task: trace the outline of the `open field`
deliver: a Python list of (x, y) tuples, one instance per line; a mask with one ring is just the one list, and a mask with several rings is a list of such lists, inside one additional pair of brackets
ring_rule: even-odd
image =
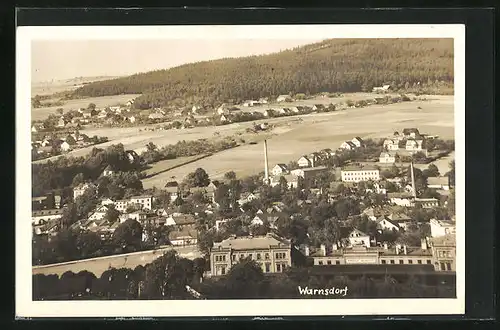
[(71, 110), (76, 110), (80, 108), (86, 108), (90, 103), (94, 103), (99, 108), (103, 107), (116, 105), (122, 103), (124, 103), (130, 99), (135, 98), (140, 95), (134, 94), (122, 94), (124, 95), (119, 95), (99, 97), (68, 100), (61, 106), (48, 107), (34, 108), (31, 109), (31, 120), (42, 120), (47, 118), (51, 114), (57, 114), (55, 109), (62, 108), (66, 111)]
[(175, 167), (206, 157), (206, 155), (195, 155), (197, 156), (179, 157), (179, 158), (163, 160), (150, 165), (151, 167), (142, 172), (147, 176), (151, 176), (161, 172), (163, 172)]
[[(268, 137), (268, 143), (269, 163), (271, 167), (277, 163), (287, 163), (292, 160), (296, 160), (302, 155), (325, 148), (336, 149), (345, 140), (358, 136), (365, 138), (381, 138), (392, 135), (394, 131), (400, 131), (406, 127), (417, 127), (422, 133), (440, 136), (445, 139), (454, 139), (454, 124), (453, 103), (448, 101), (453, 97), (442, 97), (433, 101), (421, 101), (383, 106), (374, 106), (358, 109), (351, 109), (332, 113), (314, 114), (301, 117), (303, 121), (298, 122), (296, 117), (280, 118), (267, 121), (272, 123), (290, 121), (290, 126), (281, 127), (275, 130), (275, 135)], [(204, 168), (213, 179), (220, 178), (226, 172), (232, 170), (240, 176), (255, 174), (263, 171), (263, 144), (254, 145), (247, 144), (230, 150), (225, 151), (147, 179), (143, 181), (144, 188), (148, 188), (162, 183), (172, 176), (180, 178), (200, 167)], [(438, 160), (447, 166), (449, 160)], [(419, 105), (423, 109), (416, 109)]]
[[(52, 265), (36, 266), (32, 267), (32, 274), (43, 274), (47, 275), (54, 274), (61, 276), (64, 272), (69, 271), (77, 273), (83, 270), (86, 270), (93, 273), (98, 277), (105, 271), (111, 267), (114, 268), (128, 268), (133, 269), (139, 265), (145, 265), (153, 261), (164, 253), (172, 249), (172, 247), (162, 248), (163, 249), (145, 251), (127, 254), (117, 255), (106, 257), (96, 258)], [(175, 249), (179, 254), (179, 256), (193, 260), (201, 255), (196, 246), (187, 246), (185, 247), (176, 247)]]
[[(280, 126), (267, 135), (270, 166), (279, 162), (286, 162), (298, 159), (301, 155), (325, 148), (335, 149), (345, 140), (357, 136), (364, 138), (381, 138), (392, 135), (394, 131), (400, 131), (406, 127), (417, 127), (424, 134), (438, 135), (445, 139), (454, 137), (454, 117), (453, 96), (422, 96), (428, 99), (388, 105), (375, 105), (363, 108), (342, 110), (335, 112), (257, 120)], [(108, 128), (99, 128), (84, 130), (87, 135), (106, 136), (111, 140), (99, 146), (104, 147), (122, 142), (126, 149), (132, 149), (142, 153), (147, 143), (152, 142), (160, 147), (169, 144), (173, 144), (181, 140), (192, 140), (214, 137), (214, 133), (218, 132), (220, 137), (228, 136), (258, 142), (264, 138), (262, 134), (245, 134), (245, 128), (252, 127), (253, 122), (245, 122), (221, 126), (203, 127), (182, 130), (144, 131), (144, 127)], [(229, 170), (233, 170), (239, 175), (247, 175), (263, 171), (263, 147), (261, 143), (252, 145), (247, 143), (239, 147), (231, 149), (144, 180), (143, 185), (147, 188), (163, 183), (173, 176), (180, 178), (199, 167), (203, 167), (213, 178), (219, 177)], [(80, 156), (88, 154), (92, 148), (84, 148), (73, 151), (69, 155)], [(375, 94), (361, 94), (360, 99), (364, 99), (378, 96)], [(354, 95), (344, 97), (354, 99)]]
[(110, 79), (118, 78), (119, 77), (107, 76), (102, 76), (98, 77), (80, 77), (69, 79), (59, 80), (40, 82), (32, 82), (31, 87), (32, 95), (49, 95), (60, 92), (67, 91), (71, 91), (76, 89), (82, 85), (87, 83), (100, 81)]

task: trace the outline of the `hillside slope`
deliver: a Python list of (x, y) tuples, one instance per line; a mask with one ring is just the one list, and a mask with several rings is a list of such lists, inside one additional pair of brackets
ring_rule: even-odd
[(215, 105), (221, 102), (238, 102), (243, 100), (289, 93), (350, 92), (367, 90), (385, 83), (389, 83), (400, 88), (415, 86), (425, 86), (443, 84), (451, 86), (453, 82), (453, 39), (336, 39), (299, 47), (273, 54), (238, 58), (231, 58), (187, 64), (170, 69), (153, 71), (116, 79), (101, 81), (83, 86), (74, 92), (75, 96), (102, 96), (126, 93), (131, 94), (144, 94), (136, 100), (136, 106), (140, 108), (169, 105), (173, 103), (180, 104), (196, 103), (206, 105)]

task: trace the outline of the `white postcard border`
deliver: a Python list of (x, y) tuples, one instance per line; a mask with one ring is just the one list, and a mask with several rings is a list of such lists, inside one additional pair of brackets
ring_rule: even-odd
[[(190, 26), (77, 26), (18, 27), (16, 42), (16, 232), (15, 236), (16, 252), (16, 317), (107, 317), (244, 316), (359, 315), (380, 315), (463, 314), (465, 310), (465, 25), (375, 25), (326, 25)], [(456, 269), (457, 299), (324, 299), (262, 300), (156, 301), (32, 301), (31, 226), (31, 210), (27, 203), (31, 198), (30, 114), (31, 110), (31, 40), (118, 40), (147, 39), (151, 40), (199, 38), (228, 39), (260, 38), (271, 39), (306, 39), (311, 37), (320, 38), (454, 38), (455, 135), (457, 238)]]

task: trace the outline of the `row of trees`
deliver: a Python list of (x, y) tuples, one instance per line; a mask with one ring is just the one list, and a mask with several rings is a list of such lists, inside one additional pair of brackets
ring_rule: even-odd
[(140, 265), (133, 269), (122, 268), (118, 269), (112, 268), (103, 272), (99, 278), (92, 273), (83, 271), (76, 274), (69, 271), (62, 274), (60, 278), (56, 275), (45, 275), (41, 274), (33, 275), (33, 300), (98, 299), (188, 299), (192, 298), (186, 291), (185, 286), (196, 284), (201, 277), (207, 266), (205, 260), (201, 259), (191, 260), (179, 257), (175, 251), (169, 251), (151, 263), (144, 266)]
[(327, 45), (311, 53), (304, 48), (284, 51), (276, 54), (217, 60), (184, 65), (166, 70), (161, 70), (110, 80), (97, 82), (85, 85), (74, 92), (75, 96), (101, 96), (131, 93), (142, 94), (133, 104), (139, 108), (149, 108), (166, 105), (173, 102), (178, 103), (182, 100), (187, 104), (213, 105), (231, 100), (236, 104), (248, 99), (291, 93), (313, 94), (331, 91), (345, 92), (368, 91), (373, 87), (388, 83), (397, 89), (411, 88), (417, 90), (428, 86), (453, 85), (453, 40), (441, 39), (423, 39), (418, 41), (403, 39), (372, 39), (340, 40), (325, 40), (322, 44)]
[[(42, 236), (34, 238), (32, 243), (33, 259), (33, 264), (37, 265), (61, 262), (97, 257), (119, 253), (138, 251), (153, 246), (142, 240), (144, 229), (140, 223), (133, 219), (129, 219), (117, 226), (109, 240), (103, 240), (100, 234), (92, 231), (82, 231), (78, 229), (72, 229), (63, 227), (57, 234), (49, 240)], [(110, 222), (117, 222), (117, 217), (112, 221), (113, 215), (107, 213), (106, 218)], [(149, 236), (153, 238), (155, 233), (153, 228), (147, 228)]]
[[(323, 279), (311, 275), (307, 269), (293, 268), (277, 276), (266, 277), (255, 261), (243, 260), (234, 265), (223, 279), (215, 280), (208, 279), (200, 283), (199, 279), (208, 265), (203, 259), (190, 260), (178, 257), (174, 252), (169, 252), (146, 266), (138, 266), (134, 269), (111, 269), (106, 271), (98, 278), (92, 273), (85, 271), (75, 274), (67, 271), (59, 278), (55, 275), (33, 275), (33, 300), (101, 299), (197, 299), (288, 299), (377, 298), (423, 298), (437, 298), (454, 297), (455, 293), (453, 282), (443, 285), (438, 285), (428, 281), (425, 277), (409, 276), (395, 278), (388, 275), (377, 277), (360, 276), (356, 277), (339, 276)], [(302, 288), (347, 288), (346, 296), (303, 296), (298, 290), (299, 285)], [(186, 285), (193, 287), (202, 295), (196, 298), (187, 292)]]

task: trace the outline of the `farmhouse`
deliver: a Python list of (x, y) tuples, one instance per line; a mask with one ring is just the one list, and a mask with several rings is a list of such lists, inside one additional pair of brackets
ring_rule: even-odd
[(377, 219), (377, 229), (384, 230), (391, 230), (399, 231), (400, 228), (398, 224), (389, 219), (384, 216), (381, 216), (381, 217)]
[(358, 148), (359, 148), (363, 146), (363, 140), (359, 137), (355, 137), (350, 141)]
[(295, 176), (304, 178), (306, 180), (313, 178), (319, 174), (327, 171), (329, 169), (328, 168), (324, 166), (320, 166), (318, 167), (302, 168), (293, 170), (292, 169), (291, 174)]
[(341, 169), (341, 178), (343, 182), (350, 182), (371, 181), (380, 181), (380, 172), (378, 168), (367, 166), (349, 166)]
[(423, 144), (424, 140), (416, 139), (411, 139), (413, 138), (406, 140), (406, 145), (405, 147), (407, 151), (422, 151), (423, 149)]
[(156, 120), (164, 119), (165, 116), (161, 113), (160, 112), (156, 112), (151, 114), (148, 116), (149, 119)]
[(197, 243), (198, 234), (196, 230), (192, 229), (183, 229), (185, 230), (177, 231), (173, 231), (169, 233), (168, 237), (171, 244), (175, 246), (179, 246), (196, 245)]
[(271, 171), (272, 175), (276, 176), (285, 175), (283, 174), (288, 174), (289, 172), (287, 165), (280, 163), (281, 164), (276, 164), (272, 169)]
[(399, 140), (397, 139), (385, 139), (383, 143), (383, 148), (388, 151), (394, 151), (399, 150)]
[(277, 112), (275, 110), (271, 109), (268, 109), (264, 111), (264, 116), (267, 117), (273, 117), (277, 115)]
[(314, 161), (307, 156), (303, 156), (299, 158), (297, 162), (299, 167), (310, 167), (314, 166)]
[(400, 193), (394, 192), (396, 193), (388, 193), (388, 198), (392, 204), (398, 205), (399, 206), (410, 207), (414, 205), (414, 198), (412, 194), (408, 193)]
[(142, 209), (151, 210), (152, 208), (153, 196), (151, 195), (142, 195), (140, 196), (134, 196), (130, 198), (130, 202), (133, 204), (138, 204), (143, 207), (142, 208)]
[(395, 163), (396, 159), (396, 154), (391, 153), (387, 152), (382, 152), (379, 157), (379, 162), (382, 163)]
[(352, 150), (356, 148), (356, 145), (350, 141), (345, 141), (341, 144), (340, 149), (347, 150)]

